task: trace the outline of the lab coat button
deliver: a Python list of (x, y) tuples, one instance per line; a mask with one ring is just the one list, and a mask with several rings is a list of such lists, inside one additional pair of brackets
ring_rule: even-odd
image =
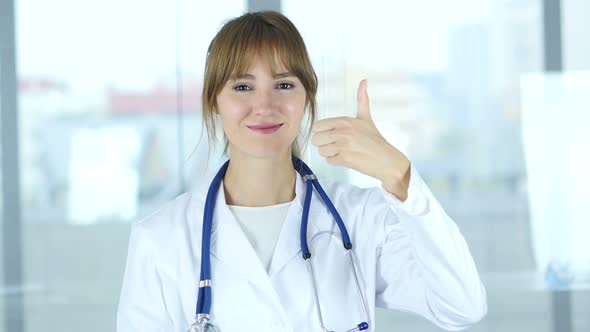
[(273, 321), (272, 323), (272, 327), (274, 328), (278, 328), (277, 329), (282, 327), (282, 323), (279, 321)]

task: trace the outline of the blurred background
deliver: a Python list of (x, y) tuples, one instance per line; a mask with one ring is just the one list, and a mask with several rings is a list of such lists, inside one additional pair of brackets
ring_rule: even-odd
[[(383, 135), (410, 158), (466, 238), (488, 292), (489, 314), (470, 331), (590, 332), (590, 217), (585, 209), (590, 203), (590, 130), (590, 0), (506, 0), (322, 1), (300, 0), (140, 1), (0, 0), (1, 215), (0, 264), (0, 331), (114, 331), (116, 311), (127, 252), (130, 224), (193, 186), (223, 161), (218, 148), (207, 165), (208, 141), (201, 125), (200, 97), (207, 45), (225, 21), (249, 11), (272, 9), (286, 14), (302, 33), (319, 79), (319, 118), (356, 115), (356, 90), (360, 80), (367, 77), (373, 117)], [(381, 185), (365, 175), (326, 164), (312, 145), (304, 156), (320, 177), (337, 179), (365, 187)], [(378, 310), (377, 331), (440, 331), (428, 321), (407, 314)]]

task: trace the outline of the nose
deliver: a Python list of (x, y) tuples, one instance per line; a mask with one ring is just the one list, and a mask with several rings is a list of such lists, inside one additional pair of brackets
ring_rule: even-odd
[(255, 96), (254, 109), (257, 114), (262, 114), (271, 112), (275, 111), (277, 107), (275, 98), (272, 91), (269, 91), (265, 89), (259, 89), (257, 94)]

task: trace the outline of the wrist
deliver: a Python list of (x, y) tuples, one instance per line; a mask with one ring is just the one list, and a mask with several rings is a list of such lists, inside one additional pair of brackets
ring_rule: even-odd
[(403, 202), (407, 199), (410, 179), (411, 174), (411, 165), (410, 161), (406, 159), (406, 160), (401, 162), (401, 167), (397, 168), (390, 168), (388, 172), (381, 178), (382, 184), (385, 190), (394, 195)]

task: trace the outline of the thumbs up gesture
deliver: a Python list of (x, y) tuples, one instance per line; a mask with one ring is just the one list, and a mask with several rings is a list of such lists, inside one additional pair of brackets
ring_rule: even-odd
[(357, 96), (358, 104), (357, 117), (340, 117), (328, 118), (316, 121), (312, 127), (312, 136), (311, 143), (318, 147), (319, 154), (325, 158), (329, 164), (351, 168), (382, 181), (383, 187), (404, 202), (407, 197), (407, 190), (409, 185), (410, 171), (410, 162), (407, 157), (391, 144), (380, 134), (373, 121), (370, 111), (366, 80), (362, 80), (359, 85)]

